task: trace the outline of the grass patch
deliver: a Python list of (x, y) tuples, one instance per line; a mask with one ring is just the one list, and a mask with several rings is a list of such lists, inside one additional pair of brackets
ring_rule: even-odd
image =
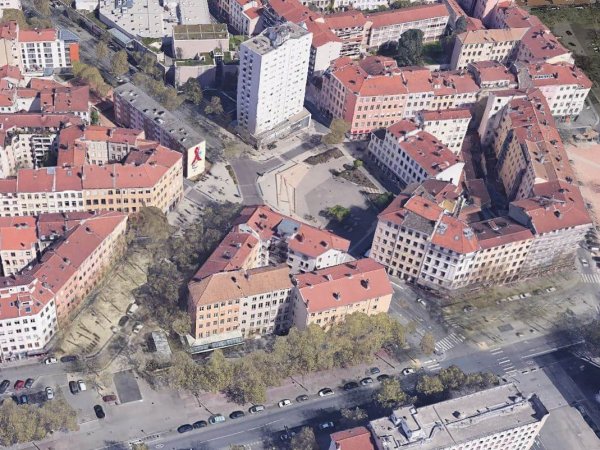
[(600, 18), (600, 8), (593, 6), (586, 6), (581, 9), (577, 9), (573, 7), (566, 7), (557, 9), (541, 8), (533, 8), (530, 12), (538, 17), (546, 26), (551, 27), (555, 26), (558, 24), (567, 22), (571, 24), (577, 24), (590, 27), (596, 27)]
[(423, 59), (424, 63), (429, 65), (440, 64), (445, 64), (450, 62), (449, 53), (445, 52), (440, 42), (434, 42), (434, 43), (423, 44)]
[(343, 156), (343, 152), (338, 148), (332, 148), (316, 155), (311, 156), (305, 159), (304, 162), (311, 165), (316, 165), (328, 162), (330, 160), (339, 158)]
[(340, 177), (345, 179), (357, 185), (365, 187), (371, 189), (377, 189), (377, 186), (371, 182), (371, 181), (361, 170), (356, 168), (348, 169), (340, 172), (335, 171), (331, 173), (335, 176)]
[(247, 40), (246, 36), (240, 35), (232, 35), (229, 40), (230, 46), (230, 50), (235, 51), (239, 49), (241, 43)]

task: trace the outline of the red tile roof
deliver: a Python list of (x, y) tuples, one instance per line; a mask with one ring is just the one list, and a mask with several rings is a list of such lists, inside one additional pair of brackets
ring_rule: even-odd
[(573, 64), (561, 63), (556, 64), (542, 63), (534, 63), (523, 66), (523, 68), (530, 78), (534, 86), (538, 87), (556, 85), (578, 85), (579, 87), (588, 89), (592, 87), (592, 82), (583, 71)]
[(376, 450), (376, 447), (373, 441), (370, 431), (365, 427), (361, 426), (333, 433), (330, 435), (332, 443), (338, 447), (333, 447), (341, 450)]
[(11, 40), (17, 39), (18, 26), (16, 21), (10, 21), (0, 25), (0, 38)]
[(472, 116), (470, 110), (467, 108), (451, 108), (453, 109), (436, 110), (432, 111), (428, 110), (421, 111), (417, 114), (425, 121), (444, 121), (449, 120), (470, 119)]
[(326, 24), (332, 29), (357, 28), (364, 27), (367, 21), (365, 17), (362, 12), (350, 9), (350, 10), (333, 14), (329, 14), (324, 17)]
[(0, 114), (0, 129), (5, 130), (9, 130), (15, 127), (22, 128), (46, 128), (57, 129), (67, 124), (82, 124), (82, 120), (79, 118), (71, 114), (56, 114), (34, 113), (16, 113), (12, 114)]
[(533, 239), (533, 235), (529, 229), (519, 224), (508, 217), (495, 217), (495, 218), (479, 222), (471, 223), (470, 226), (477, 238), (481, 249), (485, 249), (502, 246), (512, 243)]
[(23, 75), (22, 75), (20, 70), (17, 66), (5, 65), (0, 67), (0, 78), (11, 78), (19, 80), (23, 80)]
[(534, 60), (545, 60), (565, 55), (569, 55), (572, 53), (563, 46), (549, 30), (543, 25), (531, 27), (522, 38), (521, 45), (530, 52)]
[(29, 250), (33, 248), (37, 242), (37, 238), (35, 218), (30, 216), (23, 216), (21, 217), (6, 217), (0, 218), (0, 251), (10, 251)]
[(393, 290), (384, 267), (370, 258), (365, 258), (359, 260), (334, 266), (295, 276), (296, 284), (299, 294), (309, 313), (327, 310), (393, 294)]
[(18, 38), (20, 42), (45, 42), (54, 41), (58, 38), (57, 34), (56, 29), (39, 29), (27, 30), (19, 29)]
[(450, 17), (446, 5), (439, 3), (422, 5), (381, 12), (367, 15), (366, 19), (372, 22), (371, 28), (379, 28), (393, 25), (403, 23), (419, 21), (441, 17)]
[(479, 244), (476, 236), (468, 225), (463, 221), (448, 215), (443, 215), (437, 226), (435, 231), (431, 239), (432, 243), (440, 247), (451, 250), (460, 254), (470, 254), (480, 249)]
[(495, 61), (483, 61), (479, 62), (474, 62), (469, 65), (469, 71), (474, 72), (479, 79), (481, 83), (490, 83), (500, 81), (507, 81), (516, 86), (517, 81), (515, 75), (505, 66), (499, 62)]

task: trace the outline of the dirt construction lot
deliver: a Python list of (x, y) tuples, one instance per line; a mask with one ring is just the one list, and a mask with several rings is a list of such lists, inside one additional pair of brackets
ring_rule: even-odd
[(600, 172), (600, 144), (581, 144), (576, 147), (572, 145), (567, 145), (566, 150), (570, 160), (572, 162), (577, 178), (581, 183), (581, 192), (586, 202), (591, 206), (590, 213), (597, 224), (600, 217), (600, 179), (597, 177)]
[(118, 328), (119, 320), (125, 315), (128, 305), (134, 301), (132, 291), (146, 282), (146, 269), (151, 259), (147, 252), (129, 251), (122, 260), (115, 264), (102, 283), (85, 302), (78, 316), (74, 317), (70, 326), (61, 337), (58, 347), (60, 353), (69, 354), (82, 354), (87, 356), (95, 354), (105, 346)]

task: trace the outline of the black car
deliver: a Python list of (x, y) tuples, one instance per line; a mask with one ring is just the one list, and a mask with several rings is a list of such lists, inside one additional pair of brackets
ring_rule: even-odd
[(10, 381), (5, 379), (0, 385), (0, 394), (4, 394), (10, 385)]
[(185, 424), (178, 427), (177, 430), (180, 433), (185, 433), (193, 430), (193, 426), (189, 424)]
[(199, 420), (201, 421), (197, 421), (192, 424), (192, 427), (195, 429), (203, 428), (208, 426), (208, 422), (203, 420)]
[(94, 411), (98, 419), (102, 419), (105, 418), (105, 413), (101, 405), (95, 405), (94, 407)]
[(229, 416), (231, 419), (235, 419), (240, 418), (245, 416), (245, 413), (242, 411), (238, 411), (240, 410), (232, 412)]
[(70, 381), (69, 384), (69, 388), (72, 394), (77, 394), (79, 391), (79, 387), (76, 381)]
[(29, 400), (27, 395), (24, 394), (19, 397), (19, 403), (22, 404), (28, 404)]
[(77, 356), (75, 355), (68, 355), (60, 358), (60, 361), (63, 363), (73, 362), (77, 360)]
[(309, 399), (308, 395), (304, 394), (297, 397), (296, 396), (296, 401), (299, 402), (303, 402), (308, 400)]
[(378, 376), (377, 377), (377, 381), (382, 382), (388, 379), (390, 379), (390, 376), (386, 374), (382, 374)]
[(25, 383), (24, 387), (27, 389), (31, 388), (32, 387), (34, 383), (34, 379), (32, 378), (28, 378)]
[(345, 384), (343, 387), (344, 390), (347, 391), (355, 389), (359, 387), (359, 384), (356, 382), (352, 381)]
[(127, 316), (122, 316), (118, 323), (118, 326), (122, 327), (126, 325), (129, 320), (129, 317)]

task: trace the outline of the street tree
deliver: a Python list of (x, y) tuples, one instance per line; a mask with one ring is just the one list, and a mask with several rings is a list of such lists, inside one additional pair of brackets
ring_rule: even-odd
[(127, 51), (123, 50), (119, 50), (114, 56), (112, 60), (112, 66), (111, 70), (114, 76), (121, 76), (128, 72), (129, 68)]
[(51, 15), (50, 2), (49, 0), (34, 0), (33, 2), (35, 9), (38, 13), (44, 17), (48, 17)]
[(467, 381), (467, 377), (463, 371), (459, 367), (455, 365), (451, 365), (450, 367), (441, 369), (438, 375), (442, 383), (446, 389), (455, 390), (459, 390), (465, 385)]
[(435, 337), (430, 333), (425, 333), (422, 338), (420, 342), (420, 346), (421, 350), (424, 354), (428, 355), (432, 354), (435, 350)]
[(205, 111), (206, 114), (213, 115), (221, 115), (225, 112), (224, 111), (221, 100), (218, 96), (213, 96), (212, 98), (211, 96), (210, 104), (206, 106)]
[(191, 330), (191, 321), (189, 315), (182, 311), (178, 311), (178, 312), (172, 323), (172, 330), (176, 333), (183, 336), (190, 334)]
[(222, 391), (232, 383), (233, 375), (233, 368), (230, 362), (226, 360), (221, 350), (218, 349), (213, 352), (210, 359), (202, 368), (202, 384), (204, 389), (211, 392), (218, 392)]
[(357, 423), (367, 419), (368, 415), (366, 411), (358, 406), (354, 408), (345, 408), (341, 410), (341, 415), (345, 422), (347, 426), (352, 426)]
[(340, 205), (335, 205), (326, 209), (326, 215), (331, 218), (339, 222), (343, 222), (347, 218), (350, 213), (350, 209), (347, 208)]
[(345, 134), (350, 130), (350, 124), (342, 119), (337, 118), (333, 119), (330, 125), (330, 131), (327, 135), (323, 136), (322, 140), (325, 144), (330, 145), (338, 144), (344, 141)]
[(98, 110), (94, 108), (91, 112), (90, 115), (91, 124), (94, 125), (98, 125), (100, 121), (100, 118)]
[(383, 381), (379, 390), (375, 397), (378, 404), (382, 407), (392, 409), (404, 403), (407, 398), (406, 393), (403, 391), (399, 379), (391, 378)]
[(400, 9), (408, 7), (412, 5), (412, 3), (408, 0), (396, 0), (390, 4), (390, 8), (393, 9)]
[(10, 21), (16, 21), (19, 26), (19, 30), (26, 30), (30, 28), (24, 13), (21, 9), (4, 9), (2, 16), (0, 19), (0, 23), (6, 23)]
[(402, 34), (398, 42), (397, 51), (395, 58), (400, 67), (406, 66), (421, 65), (423, 58), (423, 31), (416, 29), (410, 29)]
[(269, 372), (263, 367), (257, 367), (251, 358), (245, 358), (238, 361), (234, 364), (232, 380), (227, 388), (227, 392), (230, 398), (235, 402), (239, 404), (251, 403), (256, 404), (264, 403), (266, 400), (266, 390), (267, 386), (264, 380), (265, 372)]
[(96, 57), (100, 60), (101, 60), (105, 59), (108, 55), (109, 54), (109, 50), (108, 45), (103, 41), (101, 41), (97, 43), (95, 54), (96, 52)]
[(75, 60), (72, 64), (72, 71), (75, 78), (77, 80), (83, 84), (87, 84), (93, 92), (94, 91), (98, 96), (104, 97), (108, 92), (110, 88), (105, 82), (102, 76), (97, 68)]
[(183, 100), (182, 98), (178, 96), (177, 91), (172, 87), (163, 86), (159, 96), (159, 100), (167, 110), (174, 110), (178, 108), (181, 104)]
[(418, 380), (416, 388), (417, 393), (427, 396), (429, 396), (441, 393), (444, 391), (444, 387), (439, 377), (435, 376), (424, 375)]
[(195, 78), (189, 78), (182, 87), (182, 89), (185, 95), (193, 104), (198, 105), (202, 103), (203, 98), (203, 94), (201, 86), (199, 80)]
[(185, 390), (187, 390), (197, 395), (201, 392), (202, 388), (201, 384), (200, 384), (203, 379), (202, 372), (200, 368), (185, 351), (180, 351), (173, 354), (171, 358), (171, 365), (169, 369), (169, 377), (170, 383), (176, 387)]
[(290, 446), (292, 450), (319, 450), (313, 430), (309, 427), (303, 427), (298, 434), (297, 434), (292, 438)]

